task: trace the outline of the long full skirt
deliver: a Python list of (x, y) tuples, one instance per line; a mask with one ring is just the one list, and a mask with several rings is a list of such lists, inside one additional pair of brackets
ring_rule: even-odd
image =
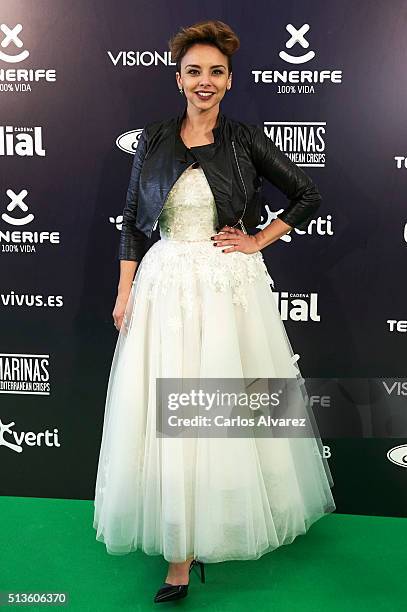
[(209, 240), (192, 242), (161, 239), (150, 248), (138, 266), (115, 349), (109, 377), (95, 493), (94, 525), (97, 540), (104, 542), (108, 553), (121, 555), (139, 549), (150, 555), (162, 554), (167, 561), (178, 562), (194, 557), (205, 562), (257, 558), (305, 533), (316, 520), (336, 509), (331, 490), (333, 480), (318, 436), (306, 438), (258, 437), (223, 438), (215, 437), (159, 437), (156, 430), (156, 378), (302, 378), (276, 302), (272, 282), (260, 252), (248, 255), (240, 252), (224, 253)]

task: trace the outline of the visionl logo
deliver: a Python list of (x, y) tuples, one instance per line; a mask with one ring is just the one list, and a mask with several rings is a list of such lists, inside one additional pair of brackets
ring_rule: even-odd
[[(17, 24), (12, 30), (5, 24), (1, 24), (0, 27), (1, 32), (3, 32), (5, 36), (1, 42), (1, 46), (3, 49), (8, 47), (12, 43), (19, 49), (23, 48), (23, 43), (18, 36), (22, 30), (22, 24)], [(9, 55), (0, 50), (0, 60), (9, 63), (18, 63), (23, 61), (28, 58), (29, 54), (29, 50), (25, 50), (20, 53), (13, 55)]]
[[(303, 35), (308, 32), (310, 28), (309, 24), (305, 24), (297, 30), (292, 24), (287, 24), (286, 29), (291, 36), (286, 43), (286, 48), (291, 49), (297, 42), (302, 48), (306, 49), (310, 46), (308, 42)], [(300, 56), (294, 56), (284, 51), (279, 52), (279, 57), (285, 61), (292, 64), (302, 64), (312, 60), (315, 56), (315, 52), (310, 50), (310, 51)]]
[(115, 54), (111, 51), (107, 51), (108, 56), (115, 67), (120, 63), (123, 66), (148, 66), (146, 67), (163, 65), (168, 66), (174, 66), (176, 62), (172, 62), (170, 51), (165, 51), (161, 53), (157, 51), (136, 51), (132, 50), (128, 51), (121, 50)]

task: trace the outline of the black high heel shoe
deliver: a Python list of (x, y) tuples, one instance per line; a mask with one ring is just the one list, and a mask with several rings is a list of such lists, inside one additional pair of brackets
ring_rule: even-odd
[[(189, 584), (182, 585), (173, 585), (169, 583), (164, 582), (157, 592), (154, 598), (154, 602), (158, 603), (161, 602), (171, 601), (183, 598), (187, 596)], [(189, 568), (189, 574), (192, 568), (199, 565), (200, 569), (200, 578), (202, 583), (205, 583), (205, 578), (204, 563), (193, 558)]]

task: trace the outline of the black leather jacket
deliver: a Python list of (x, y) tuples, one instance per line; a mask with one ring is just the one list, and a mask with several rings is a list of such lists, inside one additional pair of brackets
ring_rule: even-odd
[(228, 118), (219, 110), (216, 126), (213, 130), (214, 143), (209, 146), (186, 148), (180, 136), (181, 123), (186, 111), (186, 106), (181, 114), (172, 118), (146, 124), (141, 133), (134, 157), (124, 210), (118, 259), (140, 261), (148, 248), (148, 244), (170, 190), (182, 173), (192, 161), (185, 152), (192, 152), (201, 165), (213, 193), (218, 215), (217, 231), (225, 225), (245, 227), (255, 227), (261, 223), (261, 186), (264, 177), (285, 194), (290, 201), (278, 217), (292, 227), (305, 229), (319, 207), (322, 199), (317, 187), (307, 174), (293, 162), (268, 138), (260, 127)]

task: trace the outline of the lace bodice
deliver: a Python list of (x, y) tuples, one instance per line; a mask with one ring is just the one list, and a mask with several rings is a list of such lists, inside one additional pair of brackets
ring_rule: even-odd
[(218, 221), (216, 205), (211, 189), (201, 166), (194, 168), (190, 165), (182, 174), (173, 186), (167, 198), (159, 219), (160, 236), (167, 239), (192, 241), (210, 239), (211, 235), (215, 234)]
[[(133, 284), (142, 283), (143, 288), (152, 300), (168, 295), (168, 292), (178, 291), (180, 303), (189, 317), (199, 306), (200, 287), (209, 286), (216, 292), (231, 289), (233, 302), (248, 310), (250, 287), (255, 281), (262, 280), (274, 286), (260, 251), (248, 255), (239, 251), (223, 253), (219, 246), (214, 246), (211, 236), (217, 233), (218, 219), (215, 201), (210, 187), (202, 168), (189, 166), (180, 176), (169, 193), (159, 218), (159, 227), (161, 239), (155, 242), (145, 255), (137, 271), (136, 278)], [(182, 324), (182, 320), (175, 317), (170, 326), (176, 331)]]

